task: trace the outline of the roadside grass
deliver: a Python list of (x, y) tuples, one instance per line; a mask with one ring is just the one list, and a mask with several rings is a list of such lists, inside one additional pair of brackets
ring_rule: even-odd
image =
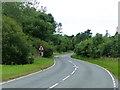
[(12, 79), (25, 75), (35, 72), (42, 70), (51, 66), (55, 63), (54, 62), (53, 58), (35, 58), (34, 63), (33, 64), (19, 65), (12, 65), (14, 66), (10, 65), (2, 65), (2, 81), (4, 81)]
[(2, 82), (2, 65), (0, 65), (0, 82)]
[(16, 78), (21, 76), (28, 75), (28, 74), (36, 72), (47, 68), (53, 65), (54, 63), (53, 57), (59, 55), (70, 53), (73, 51), (69, 51), (67, 52), (60, 52), (62, 53), (55, 52), (52, 57), (48, 58), (43, 58), (45, 57), (40, 58), (39, 55), (35, 55), (34, 63), (33, 64), (19, 65), (0, 65), (0, 66), (2, 69), (0, 75), (1, 73), (0, 77), (0, 79), (1, 77), (0, 82), (5, 81)]
[(95, 59), (91, 58), (87, 58), (79, 56), (78, 56), (75, 54), (70, 57), (82, 60), (95, 64), (99, 65), (107, 69), (108, 70), (114, 74), (112, 75), (116, 75), (114, 76), (119, 80), (120, 80), (120, 76), (118, 74), (118, 59), (114, 58), (101, 58)]

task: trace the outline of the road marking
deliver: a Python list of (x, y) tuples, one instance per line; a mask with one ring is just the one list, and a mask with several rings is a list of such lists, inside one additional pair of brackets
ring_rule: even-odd
[(68, 61), (71, 63), (72, 63), (72, 61)]
[(77, 66), (76, 65), (72, 66), (76, 68)]
[(49, 89), (53, 88), (59, 84), (60, 83), (57, 83), (55, 84), (50, 87), (49, 88)]
[(78, 68), (75, 68), (75, 72), (77, 69)]
[(68, 75), (68, 76), (61, 80), (63, 80), (63, 81), (70, 77), (70, 75)]
[(74, 71), (70, 74), (74, 74), (76, 72)]
[[(70, 74), (74, 74), (78, 67), (71, 61), (68, 61), (73, 64), (73, 67), (75, 67), (74, 71)], [(46, 90), (49, 90), (57, 86), (59, 83), (57, 83), (53, 85)], [(64, 81), (70, 77), (72, 75), (70, 75), (66, 76), (66, 77), (62, 79)], [(60, 82), (61, 82), (61, 81), (60, 80)]]
[(80, 67), (76, 66), (77, 69)]
[(54, 59), (54, 63), (51, 67), (41, 70), (44, 71), (45, 71), (55, 66), (56, 62)]
[(48, 68), (45, 69), (37, 72), (33, 73), (23, 76), (22, 76), (18, 78), (17, 78), (7, 81), (0, 83), (0, 85), (4, 84), (15, 81), (16, 80), (18, 80), (26, 77), (31, 76), (33, 75), (41, 72), (49, 69), (55, 66), (56, 62), (54, 59), (54, 64)]
[(111, 73), (106, 69), (105, 69), (109, 74), (112, 79), (114, 88), (116, 88), (117, 87), (115, 81), (115, 80)]
[(71, 61), (68, 62), (72, 63), (74, 68), (75, 68), (73, 72), (70, 74), (74, 74), (78, 67), (78, 66)]
[(113, 87), (116, 88), (117, 87), (116, 82), (114, 78), (110, 72), (110, 71), (100, 66), (95, 64), (97, 66), (105, 70), (110, 76), (113, 82)]
[(73, 67), (79, 67), (71, 61), (68, 61), (73, 64)]

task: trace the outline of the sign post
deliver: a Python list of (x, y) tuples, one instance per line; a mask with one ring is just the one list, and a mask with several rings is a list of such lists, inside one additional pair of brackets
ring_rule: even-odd
[(41, 57), (43, 57), (43, 53), (44, 49), (43, 46), (40, 45), (39, 49), (39, 53)]

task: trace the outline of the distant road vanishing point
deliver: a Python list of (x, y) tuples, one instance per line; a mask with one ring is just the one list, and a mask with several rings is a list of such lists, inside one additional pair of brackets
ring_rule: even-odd
[[(29, 90), (26, 88), (29, 88), (31, 90), (36, 90), (34, 89), (41, 90), (39, 89), (49, 90), (55, 88), (59, 89), (60, 88), (68, 89), (75, 90), (73, 89), (84, 90), (118, 90), (116, 89), (117, 85), (117, 81), (111, 75), (111, 74), (102, 68), (94, 64), (89, 63), (84, 61), (73, 59), (69, 56), (72, 54), (64, 54), (66, 55), (62, 55), (54, 57), (55, 64), (51, 67), (45, 70), (41, 71), (38, 72), (30, 75), (24, 76), (22, 78), (18, 78), (7, 82), (3, 82), (2, 86), (3, 90), (18, 90), (16, 89), (25, 90)], [(10, 89), (11, 87), (13, 89)], [(9, 89), (7, 89), (8, 87)], [(116, 81), (113, 81), (114, 80)]]

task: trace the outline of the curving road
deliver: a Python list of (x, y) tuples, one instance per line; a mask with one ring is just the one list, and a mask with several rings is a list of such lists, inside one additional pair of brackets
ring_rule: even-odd
[(69, 56), (72, 54), (66, 54), (64, 55), (57, 56), (53, 59), (55, 60), (55, 65), (50, 68), (33, 74), (20, 78), (16, 79), (11, 81), (5, 82), (2, 84), (2, 88), (45, 88), (49, 89), (56, 88), (111, 88), (111, 90), (117, 90), (112, 88), (118, 87), (117, 86), (117, 85), (110, 73), (108, 72), (102, 68), (93, 64), (79, 60), (73, 59)]

